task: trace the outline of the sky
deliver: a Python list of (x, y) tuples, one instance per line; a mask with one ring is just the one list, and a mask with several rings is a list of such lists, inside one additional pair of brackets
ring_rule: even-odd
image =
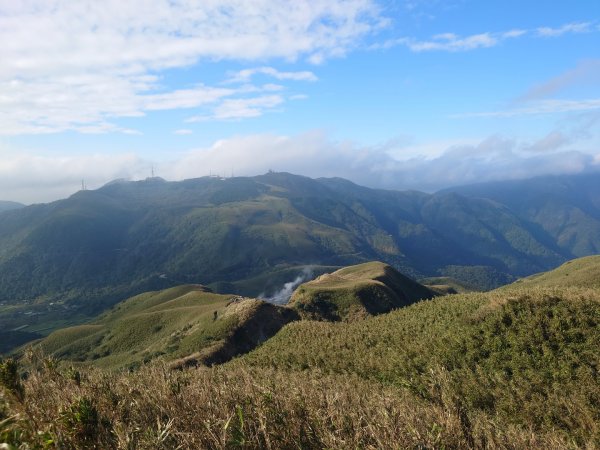
[(144, 179), (153, 173), (170, 181), (216, 174), (223, 176), (252, 176), (274, 169), (314, 177), (344, 177), (362, 185), (390, 189), (415, 189), (429, 192), (459, 184), (551, 174), (567, 174), (600, 171), (600, 2), (596, 0), (284, 0), (0, 0), (0, 199), (34, 204), (66, 197), (81, 189), (82, 179), (91, 190), (117, 178)]

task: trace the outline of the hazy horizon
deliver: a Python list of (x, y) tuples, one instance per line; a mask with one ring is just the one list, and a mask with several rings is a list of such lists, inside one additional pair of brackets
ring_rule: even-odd
[(80, 188), (82, 178), (91, 190), (117, 178), (143, 179), (154, 174), (173, 181), (213, 174), (253, 176), (273, 169), (313, 177), (342, 177), (368, 187), (433, 191), (454, 185), (555, 174), (570, 174), (600, 171), (600, 19), (596, 1), (554, 2), (542, 5), (534, 1), (332, 0), (301, 2), (227, 0), (214, 3), (157, 1), (57, 2), (33, 0), (0, 3), (0, 103), (0, 199), (28, 203), (45, 202), (67, 197)]

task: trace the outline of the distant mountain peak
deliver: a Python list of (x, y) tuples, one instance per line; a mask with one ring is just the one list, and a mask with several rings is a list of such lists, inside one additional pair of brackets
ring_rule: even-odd
[(18, 202), (10, 201), (0, 201), (0, 212), (18, 209), (25, 207), (25, 205)]

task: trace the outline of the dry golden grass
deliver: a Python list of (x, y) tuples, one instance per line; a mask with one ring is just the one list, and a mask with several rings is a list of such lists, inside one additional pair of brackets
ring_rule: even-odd
[(200, 449), (205, 448), (279, 449), (284, 448), (380, 449), (401, 448), (427, 449), (500, 448), (504, 449), (535, 448), (567, 449), (577, 447), (559, 433), (536, 433), (526, 428), (498, 427), (493, 418), (484, 414), (471, 416), (461, 408), (459, 400), (448, 389), (447, 372), (437, 370), (429, 387), (432, 401), (425, 401), (406, 390), (367, 382), (354, 376), (335, 376), (304, 372), (287, 372), (268, 369), (218, 368), (200, 370), (172, 371), (163, 365), (148, 366), (134, 374), (118, 374), (92, 370), (78, 377), (74, 371), (61, 372), (47, 363), (31, 374), (24, 383), (24, 401), (11, 396), (10, 409), (17, 419), (0, 430), (0, 437), (16, 445), (27, 443), (32, 448)]
[[(257, 349), (220, 367), (174, 370), (157, 360), (132, 373), (70, 368), (31, 352), (22, 363), (27, 375), (22, 379), (12, 361), (0, 361), (0, 441), (18, 448), (181, 449), (211, 448), (280, 449), (439, 449), (531, 449), (594, 449), (600, 447), (600, 290), (580, 288), (537, 288), (446, 296), (353, 323), (302, 321), (291, 323)], [(260, 304), (240, 302), (234, 306), (236, 318)]]

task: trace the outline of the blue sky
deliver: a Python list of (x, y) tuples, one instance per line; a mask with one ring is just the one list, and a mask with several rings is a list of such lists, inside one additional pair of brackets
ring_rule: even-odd
[(25, 0), (0, 2), (0, 84), (0, 199), (36, 202), (66, 197), (78, 189), (83, 178), (91, 189), (117, 178), (145, 179), (153, 165), (158, 175), (174, 180), (214, 174), (256, 175), (272, 168), (313, 176), (342, 176), (368, 186), (432, 191), (455, 184), (549, 174), (594, 171), (600, 169), (600, 3), (594, 0), (553, 1), (321, 0), (286, 2), (272, 0), (170, 1), (121, 0), (93, 1)]

